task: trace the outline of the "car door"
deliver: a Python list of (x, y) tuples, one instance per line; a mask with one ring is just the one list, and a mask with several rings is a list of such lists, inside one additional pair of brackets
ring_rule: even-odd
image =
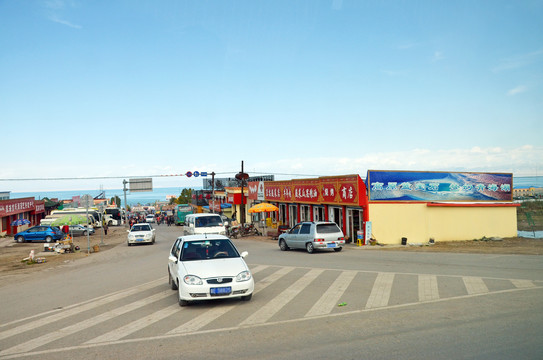
[(41, 226), (40, 226), (34, 234), (35, 234), (35, 236), (34, 240), (45, 240), (46, 236), (48, 235), (47, 232), (47, 227)]
[(302, 224), (296, 224), (291, 230), (284, 234), (284, 238), (286, 242), (288, 247), (293, 248), (299, 247), (298, 246), (297, 237), (301, 228)]
[(39, 228), (39, 226), (35, 227), (33, 227), (28, 229), (26, 232), (25, 236), (24, 236), (26, 241), (34, 241), (36, 238), (36, 233), (38, 232)]
[(298, 235), (296, 239), (298, 248), (305, 248), (308, 241), (312, 241), (311, 226), (313, 225), (310, 223), (303, 223), (301, 227)]
[(173, 245), (170, 252), (168, 262), (169, 271), (173, 279), (174, 282), (176, 277), (177, 271), (177, 266), (179, 258), (180, 250), (181, 239), (177, 239)]

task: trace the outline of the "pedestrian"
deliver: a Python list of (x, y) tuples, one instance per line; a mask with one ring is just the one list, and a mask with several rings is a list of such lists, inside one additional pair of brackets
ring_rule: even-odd
[(103, 227), (104, 231), (104, 235), (107, 235), (108, 230), (108, 226), (107, 223), (104, 223)]

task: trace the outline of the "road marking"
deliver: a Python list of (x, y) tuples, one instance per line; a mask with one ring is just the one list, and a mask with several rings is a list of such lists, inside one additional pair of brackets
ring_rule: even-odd
[(488, 293), (489, 291), (487, 287), (482, 278), (478, 277), (462, 277), (463, 280), (467, 291), (469, 295)]
[(129, 312), (137, 309), (164, 298), (171, 296), (171, 290), (166, 290), (146, 298), (106, 312), (94, 317), (70, 326), (46, 334), (5, 350), (0, 351), (0, 356), (16, 354), (22, 352), (27, 352), (66, 336), (71, 336), (75, 333)]
[(536, 286), (533, 281), (529, 280), (513, 280), (515, 279), (511, 280), (512, 284), (517, 288), (531, 288), (536, 287)]
[(78, 307), (70, 306), (70, 308), (55, 314), (30, 322), (28, 322), (12, 329), (0, 332), (0, 340), (28, 331), (77, 314), (86, 311), (100, 307), (108, 303), (136, 294), (136, 293), (150, 289), (164, 282), (166, 278), (161, 278), (154, 281), (125, 290), (117, 292), (107, 296), (98, 298), (92, 302), (86, 301), (83, 305)]
[[(221, 316), (234, 309), (239, 304), (214, 308), (209, 310), (184, 324), (168, 332), (167, 334), (182, 334), (196, 331), (202, 328)], [(294, 270), (294, 267), (284, 267), (286, 268), (281, 268), (272, 274), (263, 279), (255, 285), (254, 295), (268, 286), (281, 278), (293, 270)], [(265, 269), (263, 268), (259, 270)]]
[(387, 306), (390, 296), (394, 278), (395, 274), (393, 273), (378, 273), (378, 274), (373, 287), (365, 308), (368, 309)]
[(305, 275), (274, 298), (270, 300), (257, 311), (245, 319), (240, 325), (241, 326), (251, 325), (265, 322), (268, 320), (297, 295), (324, 271), (323, 269), (314, 269), (305, 274)]
[(440, 298), (438, 288), (437, 280), (437, 276), (433, 275), (419, 275), (418, 280), (418, 285), (419, 301), (423, 302), (424, 301), (429, 301), (436, 300)]
[(167, 307), (154, 313), (139, 319), (114, 330), (97, 337), (86, 342), (83, 344), (89, 344), (105, 342), (112, 341), (116, 341), (128, 336), (148, 326), (172, 315), (179, 312), (181, 309), (177, 303)]
[(306, 314), (304, 317), (308, 317), (313, 316), (322, 315), (330, 313), (339, 301), (339, 300), (350, 284), (358, 272), (356, 271), (343, 271), (327, 290), (321, 297)]

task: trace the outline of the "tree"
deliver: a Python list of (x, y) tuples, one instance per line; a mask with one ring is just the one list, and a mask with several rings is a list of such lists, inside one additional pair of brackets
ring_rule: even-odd
[(189, 189), (184, 188), (179, 196), (176, 201), (177, 204), (187, 204), (192, 202), (192, 192), (193, 190), (189, 188)]
[(121, 206), (121, 199), (117, 195), (113, 197), (110, 200), (109, 204), (112, 205), (113, 203), (117, 204), (115, 205), (120, 208)]

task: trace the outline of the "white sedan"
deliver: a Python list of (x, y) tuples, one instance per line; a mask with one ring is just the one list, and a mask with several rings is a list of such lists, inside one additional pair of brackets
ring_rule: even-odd
[(240, 254), (229, 238), (221, 235), (207, 235), (196, 235), (184, 236), (177, 238), (170, 251), (168, 264), (170, 285), (173, 290), (178, 290), (178, 300), (180, 306), (186, 306), (192, 301), (231, 298), (239, 298), (245, 301), (251, 300), (254, 289), (254, 281), (251, 273), (243, 258), (249, 253), (245, 252)]
[(129, 247), (134, 244), (148, 243), (155, 244), (155, 229), (152, 228), (150, 224), (146, 223), (138, 223), (134, 224), (130, 230), (128, 230), (128, 237), (127, 241)]

